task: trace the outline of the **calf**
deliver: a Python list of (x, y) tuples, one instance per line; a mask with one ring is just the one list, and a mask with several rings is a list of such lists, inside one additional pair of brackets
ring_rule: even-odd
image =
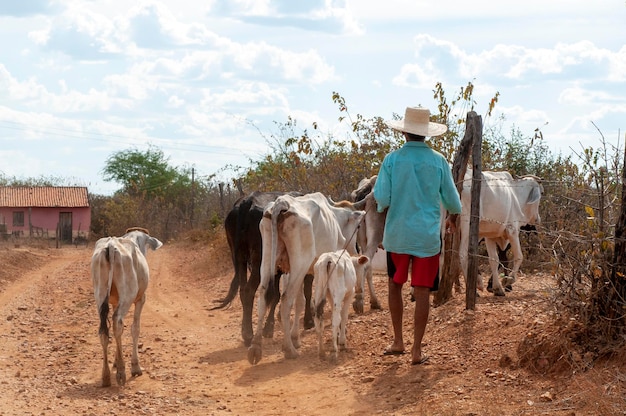
[(346, 328), (350, 305), (354, 297), (358, 276), (363, 276), (366, 264), (370, 260), (365, 256), (350, 256), (346, 250), (339, 250), (334, 252), (325, 253), (320, 256), (314, 266), (315, 295), (311, 307), (314, 317), (316, 330), (318, 338), (318, 350), (320, 358), (325, 359), (325, 354), (323, 338), (324, 324), (323, 316), (325, 303), (327, 298), (331, 306), (331, 313), (333, 350), (330, 359), (332, 363), (337, 363), (338, 349), (346, 350)]
[[(133, 343), (131, 359), (131, 376), (137, 376), (142, 374), (138, 356), (138, 340), (140, 332), (140, 315), (146, 299), (146, 291), (149, 279), (149, 270), (146, 258), (143, 253), (147, 244), (156, 249), (163, 245), (160, 241), (138, 230), (137, 234), (127, 237), (108, 237), (99, 239), (96, 243), (91, 262), (91, 272), (95, 299), (100, 319), (99, 336), (103, 352), (102, 381), (102, 386), (106, 387), (111, 385), (108, 357), (109, 331), (108, 317), (110, 303), (114, 309), (111, 319), (114, 337), (117, 347), (115, 357), (116, 379), (118, 386), (125, 386), (126, 376), (122, 348), (123, 319), (128, 312), (132, 304), (134, 304), (134, 314), (131, 332)], [(146, 236), (150, 238), (138, 238)]]

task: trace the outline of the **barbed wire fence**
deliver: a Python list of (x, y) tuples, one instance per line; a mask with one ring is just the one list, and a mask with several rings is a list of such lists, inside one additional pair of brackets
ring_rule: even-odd
[[(533, 231), (520, 231), (520, 241), (524, 257), (520, 270), (522, 276), (539, 273), (552, 280), (552, 284), (545, 286), (553, 288), (547, 296), (554, 313), (568, 317), (579, 333), (579, 341), (587, 340), (590, 346), (604, 345), (604, 350), (610, 350), (611, 345), (623, 343), (626, 338), (623, 327), (626, 320), (626, 301), (618, 288), (611, 288), (616, 292), (614, 310), (622, 312), (606, 317), (606, 288), (613, 284), (609, 277), (615, 268), (614, 253), (616, 243), (615, 228), (622, 208), (620, 187), (614, 185), (609, 192), (587, 185), (573, 185), (570, 181), (545, 180), (540, 182), (544, 189), (539, 207), (541, 221)], [(480, 268), (487, 267), (489, 258), (482, 244), (478, 253)], [(482, 218), (483, 221), (502, 222), (497, 219)], [(503, 264), (505, 275), (512, 270)], [(490, 186), (510, 186), (499, 183)], [(601, 355), (602, 351), (597, 350), (594, 354)], [(482, 269), (490, 275), (490, 270)]]

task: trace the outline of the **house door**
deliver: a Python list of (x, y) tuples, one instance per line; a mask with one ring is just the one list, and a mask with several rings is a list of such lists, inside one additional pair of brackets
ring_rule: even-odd
[(62, 241), (67, 241), (72, 242), (72, 212), (60, 212), (59, 217), (59, 222), (60, 234), (59, 236)]

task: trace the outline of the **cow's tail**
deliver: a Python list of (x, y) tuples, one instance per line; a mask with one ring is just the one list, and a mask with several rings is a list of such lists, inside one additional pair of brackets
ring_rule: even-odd
[(272, 280), (276, 274), (276, 264), (278, 252), (278, 224), (279, 216), (284, 212), (288, 210), (289, 208), (288, 202), (280, 199), (275, 202), (272, 208), (271, 227), (272, 225), (271, 234), (271, 251), (270, 274)]
[(104, 250), (105, 258), (108, 265), (109, 272), (107, 282), (107, 293), (102, 303), (99, 308), (100, 323), (99, 334), (109, 336), (108, 316), (109, 312), (109, 299), (112, 286), (114, 269), (113, 265), (115, 261), (116, 251), (115, 245), (110, 242)]
[(316, 275), (315, 277), (316, 281), (315, 304), (313, 312), (314, 316), (320, 319), (322, 318), (326, 301), (326, 295), (328, 288), (330, 276), (333, 270), (336, 266), (335, 262), (329, 258), (326, 262), (318, 265), (316, 265)]
[(270, 273), (270, 280), (265, 293), (268, 304), (276, 296), (278, 296), (278, 282), (276, 278), (277, 269), (276, 264), (278, 253), (278, 223), (279, 217), (283, 212), (288, 210), (289, 207), (288, 202), (278, 198), (271, 208), (271, 238)]
[(253, 201), (249, 198), (244, 198), (237, 207), (237, 213), (233, 245), (231, 254), (235, 271), (235, 273), (230, 285), (228, 292), (224, 298), (217, 300), (219, 304), (209, 309), (211, 310), (220, 309), (229, 306), (237, 295), (240, 285), (240, 275), (242, 271), (237, 269), (242, 265), (240, 256), (244, 255), (240, 247), (241, 243), (242, 234), (241, 230), (247, 229), (249, 225), (248, 217)]
[(234, 299), (238, 291), (239, 287), (239, 278), (236, 272), (230, 284), (229, 290), (225, 297), (221, 299), (214, 301), (219, 304), (209, 309), (210, 310), (222, 309), (230, 305)]

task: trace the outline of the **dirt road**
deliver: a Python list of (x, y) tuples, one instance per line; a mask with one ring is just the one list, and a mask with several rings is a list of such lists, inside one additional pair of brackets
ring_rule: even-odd
[[(461, 296), (432, 312), (424, 349), (431, 357), (428, 365), (410, 366), (410, 355), (385, 357), (380, 354), (391, 339), (387, 311), (368, 311), (362, 316), (351, 315), (348, 329), (350, 350), (341, 355), (337, 366), (318, 360), (315, 331), (305, 331), (299, 359), (285, 360), (280, 350), (280, 323), (273, 339), (264, 341), (264, 359), (256, 366), (249, 365), (240, 334), (241, 307), (238, 300), (227, 310), (208, 311), (214, 300), (225, 294), (233, 273), (222, 241), (210, 246), (167, 245), (147, 255), (152, 277), (141, 324), (140, 361), (144, 374), (129, 379), (125, 388), (100, 388), (101, 350), (97, 334), (98, 322), (89, 272), (90, 248), (49, 249), (0, 247), (0, 343), (0, 415), (223, 415), (320, 415), (421, 414), (426, 415), (625, 414), (624, 364), (608, 363), (579, 377), (570, 373), (549, 377), (530, 372), (518, 366), (518, 346), (524, 336), (549, 322), (550, 303), (548, 282), (542, 277), (525, 276), (512, 294), (503, 299), (481, 298), (478, 312), (465, 312)], [(124, 333), (126, 365), (129, 377), (130, 331), (128, 325)], [(386, 299), (385, 278), (378, 276), (379, 299)], [(412, 304), (406, 301), (407, 335), (412, 318)], [(547, 357), (536, 356), (538, 365)]]

